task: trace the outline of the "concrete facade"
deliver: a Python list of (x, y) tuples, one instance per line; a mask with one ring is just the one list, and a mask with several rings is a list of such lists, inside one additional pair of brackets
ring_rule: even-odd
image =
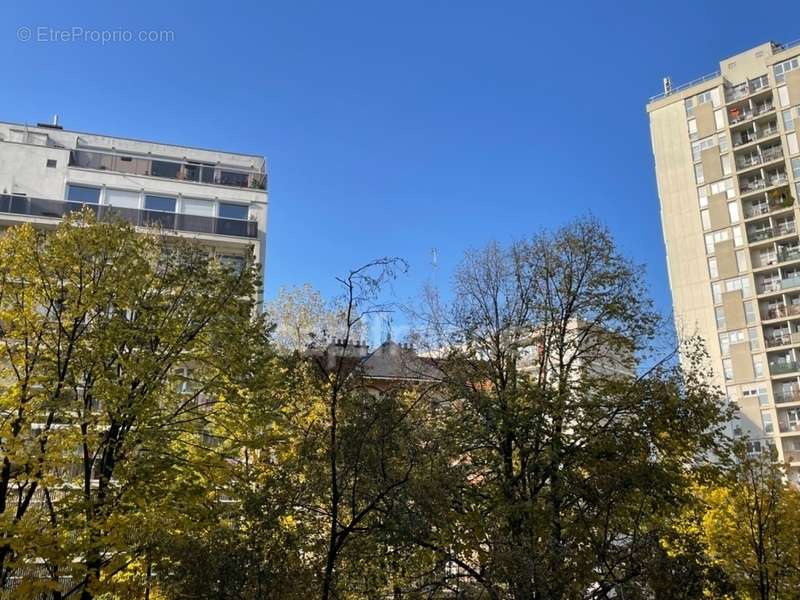
[(665, 93), (653, 98), (647, 104), (671, 291), (678, 333), (685, 335), (698, 334), (705, 339), (718, 382), (739, 409), (732, 427), (734, 433), (749, 436), (752, 453), (774, 447), (790, 469), (790, 478), (800, 482), (800, 241), (796, 227), (800, 189), (800, 126), (800, 43), (781, 45), (769, 42), (720, 61), (718, 71), (677, 89), (665, 84)]

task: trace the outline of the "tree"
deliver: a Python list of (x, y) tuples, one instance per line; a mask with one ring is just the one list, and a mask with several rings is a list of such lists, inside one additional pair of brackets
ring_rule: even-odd
[(707, 554), (727, 575), (743, 598), (768, 600), (800, 597), (800, 491), (785, 482), (783, 470), (769, 453), (753, 457), (740, 450), (738, 460), (729, 474), (729, 479), (716, 486), (701, 488), (697, 493), (704, 503), (700, 530)]
[(662, 523), (687, 496), (692, 470), (713, 450), (723, 454), (721, 395), (708, 384), (701, 349), (686, 345), (684, 367), (663, 358), (644, 370), (636, 365), (653, 347), (660, 321), (647, 296), (641, 270), (619, 254), (607, 230), (590, 218), (503, 248), (496, 243), (467, 255), (456, 273), (452, 304), (446, 306), (433, 295), (423, 316), (420, 337), (429, 340), (445, 378), (449, 420), (445, 436), (450, 440), (452, 470), (438, 485), (449, 494), (446, 504), (415, 503), (418, 543), (441, 554), (492, 598), (524, 599), (603, 598), (641, 580), (658, 542)]
[[(163, 537), (163, 523), (188, 524), (213, 502), (212, 473), (234, 455), (221, 453), (207, 431), (213, 419), (241, 398), (238, 389), (224, 385), (238, 368), (225, 357), (230, 350), (253, 339), (236, 335), (264, 328), (253, 317), (257, 271), (247, 267), (238, 273), (210, 259), (204, 249), (176, 238), (139, 233), (126, 224), (95, 222), (90, 212), (69, 216), (52, 232), (35, 231), (29, 224), (8, 230), (0, 239), (0, 319), (3, 325), (0, 400), (3, 418), (2, 441), (0, 576), (4, 587), (12, 574), (23, 577), (17, 593), (48, 591), (55, 597), (89, 599), (104, 591), (144, 585), (141, 577), (130, 576), (147, 568)], [(34, 577), (27, 577), (34, 565), (41, 565)]]
[(366, 323), (360, 321), (352, 325), (352, 331), (347, 330), (346, 308), (341, 302), (327, 303), (320, 293), (308, 283), (300, 287), (280, 288), (276, 298), (267, 305), (266, 310), (267, 317), (274, 323), (273, 342), (285, 350), (302, 352), (311, 347), (325, 346), (331, 338), (341, 339), (347, 336), (354, 342), (366, 338)]

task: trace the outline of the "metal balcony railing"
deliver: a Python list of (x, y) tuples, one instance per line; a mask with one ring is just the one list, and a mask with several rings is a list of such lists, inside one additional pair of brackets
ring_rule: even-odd
[(168, 230), (253, 238), (258, 237), (258, 224), (254, 221), (209, 217), (157, 211), (114, 207), (105, 205), (89, 204), (58, 200), (35, 198), (24, 196), (0, 195), (0, 213), (6, 213), (36, 217), (62, 218), (72, 212), (79, 211), (84, 208), (88, 208), (97, 215), (98, 219), (107, 221), (119, 219), (137, 226), (153, 226)]
[(774, 228), (769, 228), (753, 230), (748, 231), (748, 240), (752, 243), (767, 240), (774, 237), (778, 237), (795, 232), (795, 226), (794, 222), (790, 222), (790, 223), (777, 226)]
[(795, 247), (793, 248), (779, 249), (777, 254), (777, 258), (779, 262), (785, 262), (792, 261), (800, 259), (800, 248)]
[(771, 212), (782, 210), (791, 207), (793, 202), (792, 198), (787, 198), (779, 200), (764, 201), (744, 207), (745, 218), (747, 218), (767, 214)]
[(242, 169), (215, 164), (165, 159), (154, 159), (120, 154), (113, 152), (104, 152), (85, 150), (72, 150), (70, 153), (69, 166), (89, 169), (155, 177), (240, 188), (246, 188), (262, 190), (266, 189), (266, 174), (258, 171)]
[(781, 331), (778, 333), (773, 333), (772, 335), (768, 335), (765, 339), (765, 343), (768, 348), (793, 344), (800, 344), (800, 333), (791, 333), (787, 331)]
[(796, 315), (800, 315), (800, 305), (791, 304), (787, 305), (782, 304), (777, 306), (769, 308), (765, 311), (764, 316), (765, 319), (773, 319), (792, 316)]
[(782, 305), (772, 308), (768, 308), (765, 314), (765, 319), (773, 319), (792, 316), (796, 315), (800, 315), (800, 305), (790, 304), (788, 305)]

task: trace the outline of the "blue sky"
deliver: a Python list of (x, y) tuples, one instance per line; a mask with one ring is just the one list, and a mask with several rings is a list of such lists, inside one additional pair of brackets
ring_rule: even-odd
[[(266, 296), (271, 297), (279, 286), (309, 282), (328, 294), (335, 290), (334, 276), (377, 256), (394, 255), (408, 259), (412, 271), (395, 286), (400, 299), (411, 296), (431, 274), (431, 248), (438, 248), (440, 283), (445, 284), (465, 248), (481, 246), (491, 239), (507, 242), (591, 211), (610, 226), (624, 251), (646, 266), (654, 297), (662, 310), (669, 311), (670, 302), (645, 102), (660, 89), (662, 76), (671, 75), (676, 85), (716, 69), (719, 59), (771, 39), (783, 43), (800, 37), (800, 4), (771, 1), (768, 12), (756, 18), (752, 2), (442, 2), (175, 2), (140, 0), (134, 3), (90, 2), (5, 2), (0, 5), (0, 56), (4, 57), (0, 120), (35, 123), (59, 113), (65, 128), (267, 155), (270, 171), (270, 214)], [(17, 28), (173, 30), (173, 43), (19, 42)]]

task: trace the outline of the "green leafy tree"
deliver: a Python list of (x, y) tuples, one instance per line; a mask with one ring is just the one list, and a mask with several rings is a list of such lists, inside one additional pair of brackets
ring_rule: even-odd
[(489, 597), (522, 599), (605, 598), (642, 583), (666, 520), (687, 497), (694, 469), (704, 463), (710, 450), (724, 455), (722, 424), (724, 417), (719, 393), (709, 385), (702, 349), (686, 345), (683, 366), (674, 365), (670, 355), (644, 370), (636, 364), (651, 352), (660, 321), (648, 298), (640, 269), (619, 254), (607, 230), (590, 218), (502, 249), (497, 243), (467, 255), (456, 273), (452, 303), (446, 307), (432, 294), (420, 337), (429, 340), (445, 377), (448, 405), (446, 431), (452, 468), (435, 483), (448, 494), (445, 503), (414, 502), (417, 544), (440, 553), (466, 582), (480, 586)]
[(165, 522), (173, 527), (190, 526), (200, 515), (213, 513), (219, 498), (214, 482), (240, 450), (219, 445), (211, 430), (222, 416), (247, 399), (241, 389), (229, 384), (237, 368), (225, 354), (252, 339), (251, 331), (261, 328), (253, 313), (258, 270), (246, 268), (238, 273), (208, 258), (206, 250), (179, 239), (140, 233), (125, 224), (96, 222), (88, 212), (65, 219), (53, 232), (36, 231), (28, 224), (6, 231), (0, 240), (0, 319), (3, 323), (0, 400), (3, 418), (2, 442), (0, 575), (5, 586), (12, 575), (23, 578), (18, 594), (50, 591), (54, 597), (90, 599), (105, 591), (131, 596), (148, 585), (147, 572), (163, 538)]

